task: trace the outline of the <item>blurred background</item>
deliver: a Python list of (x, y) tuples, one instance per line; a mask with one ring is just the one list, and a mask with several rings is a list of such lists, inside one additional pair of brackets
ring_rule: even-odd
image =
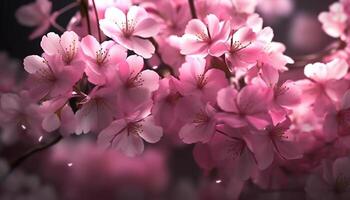
[[(177, 141), (165, 141), (150, 148), (139, 158), (128, 158), (114, 151), (105, 152), (95, 146), (94, 140), (87, 136), (80, 136), (79, 139), (72, 137), (61, 142), (47, 151), (38, 153), (28, 160), (17, 170), (8, 177), (7, 184), (0, 188), (0, 199), (19, 199), (48, 200), (52, 199), (77, 200), (101, 199), (134, 200), (150, 199), (154, 200), (161, 199), (179, 200), (206, 199), (218, 199), (209, 195), (209, 190), (213, 193), (220, 193), (221, 189), (210, 184), (215, 181), (215, 174), (210, 174), (211, 180), (202, 180), (201, 172), (193, 159), (192, 153), (193, 145), (177, 145)], [(285, 44), (287, 48), (286, 54), (292, 57), (313, 53), (319, 51), (328, 45), (333, 40), (324, 34), (318, 21), (317, 17), (320, 12), (328, 10), (328, 6), (335, 0), (261, 0), (257, 10), (264, 19), (264, 25), (273, 27), (275, 35), (274, 40)], [(0, 0), (0, 52), (7, 52), (8, 58), (0, 58), (0, 67), (13, 62), (21, 63), (22, 59), (28, 55), (41, 54), (40, 39), (28, 40), (28, 36), (33, 29), (19, 25), (13, 13), (22, 5), (32, 2), (34, 0)], [(11, 161), (40, 141), (33, 141), (23, 135), (23, 138), (15, 143), (7, 144), (0, 144), (0, 158)], [(65, 26), (77, 10), (73, 10), (58, 18), (59, 25)], [(52, 0), (54, 11), (70, 3), (72, 0)], [(10, 193), (23, 195), (17, 198), (12, 198)], [(0, 174), (4, 167), (0, 160)], [(284, 9), (276, 9), (276, 4), (281, 4), (277, 7)], [(168, 147), (171, 142), (171, 152)], [(57, 31), (52, 27), (50, 31)]]

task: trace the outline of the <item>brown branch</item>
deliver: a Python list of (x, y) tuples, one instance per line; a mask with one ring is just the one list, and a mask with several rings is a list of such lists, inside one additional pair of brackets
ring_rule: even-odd
[(196, 12), (195, 3), (194, 5), (194, 0), (188, 0), (188, 1), (190, 8), (192, 18), (198, 18)]
[(29, 158), (36, 154), (45, 150), (56, 144), (60, 141), (61, 141), (63, 137), (58, 133), (49, 133), (52, 134), (52, 135), (44, 139), (37, 145), (28, 150), (20, 156), (11, 162), (10, 161), (8, 173), (2, 177), (0, 177), (0, 182), (6, 179), (7, 176), (11, 174), (11, 172), (12, 172), (20, 166)]
[(324, 57), (328, 55), (330, 55), (336, 51), (340, 50), (345, 48), (347, 44), (343, 41), (339, 40), (337, 41), (332, 43), (323, 50), (319, 52), (314, 53), (302, 56), (295, 57), (292, 59), (296, 62), (295, 63), (290, 65), (292, 68), (303, 67), (308, 64), (310, 63), (321, 62)]
[(80, 11), (82, 18), (86, 18), (87, 26), (88, 30), (88, 34), (90, 34), (90, 36), (92, 32), (91, 29), (90, 21), (89, 10), (89, 5), (88, 0), (82, 0), (80, 3)]
[(101, 31), (100, 28), (99, 23), (99, 19), (97, 10), (95, 2), (95, 0), (92, 0), (94, 11), (97, 23), (96, 22), (98, 33), (98, 37), (100, 44), (102, 41)]

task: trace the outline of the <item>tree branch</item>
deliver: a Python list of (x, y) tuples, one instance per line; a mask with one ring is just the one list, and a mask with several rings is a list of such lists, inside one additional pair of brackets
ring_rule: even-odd
[(97, 23), (96, 22), (98, 33), (98, 37), (100, 44), (102, 41), (101, 31), (100, 28), (99, 23), (99, 19), (97, 10), (95, 2), (95, 0), (92, 0), (94, 11)]
[(188, 1), (190, 8), (192, 18), (198, 18), (196, 12), (194, 1), (195, 0), (188, 0)]
[(9, 169), (6, 175), (3, 176), (5, 177), (1, 177), (0, 182), (2, 178), (2, 180), (5, 180), (8, 175), (20, 166), (29, 158), (38, 153), (47, 149), (61, 141), (63, 137), (58, 133), (52, 133), (51, 132), (52, 136), (48, 137), (45, 139), (44, 139), (37, 145), (28, 150), (23, 154), (11, 162), (10, 161), (9, 168)]

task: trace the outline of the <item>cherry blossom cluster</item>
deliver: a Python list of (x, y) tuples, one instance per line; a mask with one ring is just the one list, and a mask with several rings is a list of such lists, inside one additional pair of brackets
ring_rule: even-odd
[[(264, 27), (262, 18), (254, 11), (258, 1), (253, 0), (143, 1), (95, 1), (77, 1), (58, 11), (51, 12), (51, 2), (47, 0), (38, 0), (22, 7), (16, 13), (17, 20), (23, 25), (37, 27), (30, 38), (42, 37), (40, 44), (43, 54), (26, 56), (23, 62), (24, 69), (27, 73), (27, 79), (16, 89), (6, 88), (1, 91), (0, 122), (5, 138), (23, 132), (38, 138), (57, 131), (65, 137), (75, 134), (91, 134), (96, 136), (98, 145), (107, 149), (114, 149), (130, 156), (140, 155), (144, 151), (146, 143), (163, 143), (169, 146), (194, 144), (193, 155), (196, 162), (206, 177), (214, 176), (217, 184), (222, 182), (229, 199), (238, 198), (248, 180), (264, 189), (291, 189), (286, 177), (293, 176), (296, 188), (301, 187), (311, 199), (346, 199), (350, 197), (350, 161), (348, 156), (350, 145), (350, 94), (349, 49), (350, 1), (345, 0), (332, 4), (329, 11), (319, 14), (325, 32), (336, 39), (335, 47), (319, 56), (319, 60), (306, 64), (300, 79), (295, 71), (294, 60), (284, 54), (286, 46), (273, 40), (274, 34), (270, 27)], [(91, 16), (87, 22), (83, 12), (76, 12), (65, 30), (56, 23), (56, 18), (67, 10), (77, 6), (83, 7), (84, 3), (88, 3), (85, 15)], [(46, 32), (51, 25), (63, 33)]]

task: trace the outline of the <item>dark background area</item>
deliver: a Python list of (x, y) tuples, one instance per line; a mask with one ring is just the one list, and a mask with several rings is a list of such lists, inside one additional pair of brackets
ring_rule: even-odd
[[(1, 0), (0, 3), (0, 41), (0, 51), (6, 51), (10, 56), (22, 59), (28, 55), (41, 53), (40, 42), (41, 38), (36, 39), (31, 41), (27, 38), (33, 29), (31, 28), (25, 27), (18, 24), (15, 18), (14, 13), (20, 6), (35, 1), (33, 0)], [(275, 40), (286, 44), (289, 29), (293, 16), (299, 12), (306, 12), (317, 17), (318, 13), (322, 11), (328, 10), (328, 6), (336, 0), (295, 0), (296, 4), (295, 11), (293, 15), (280, 21), (272, 26), (275, 34)], [(63, 7), (73, 1), (71, 0), (52, 0), (53, 6), (53, 11)], [(69, 19), (74, 14), (74, 10), (63, 16), (59, 17), (58, 21), (63, 27), (67, 24)], [(287, 46), (288, 54), (298, 54)], [(52, 27), (50, 31), (56, 31)]]

